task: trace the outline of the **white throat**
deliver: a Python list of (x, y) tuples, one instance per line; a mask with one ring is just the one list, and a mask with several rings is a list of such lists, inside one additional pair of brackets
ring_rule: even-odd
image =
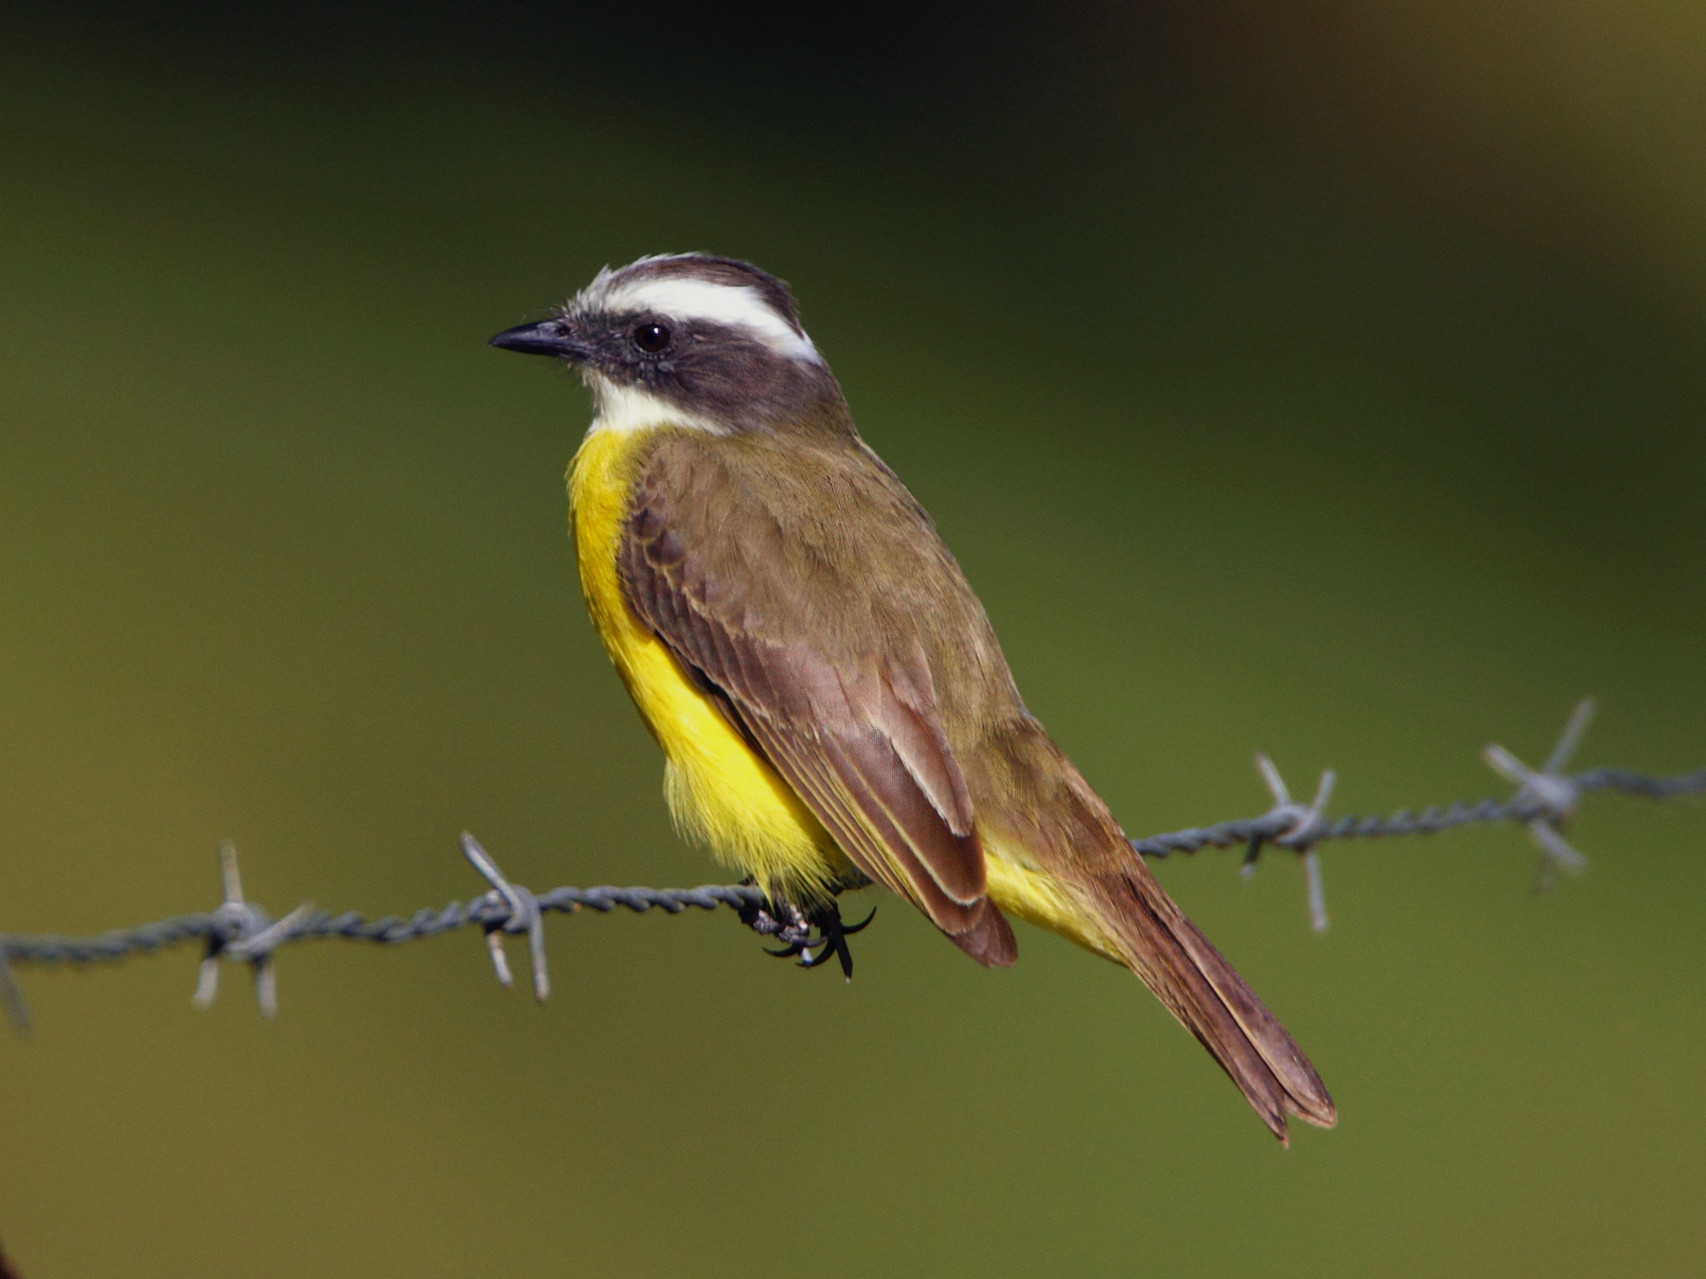
[(665, 427), (687, 428), (715, 435), (727, 434), (727, 428), (708, 418), (673, 404), (640, 388), (618, 385), (598, 373), (587, 372), (586, 381), (594, 396), (596, 413), (588, 433), (604, 432), (629, 433)]

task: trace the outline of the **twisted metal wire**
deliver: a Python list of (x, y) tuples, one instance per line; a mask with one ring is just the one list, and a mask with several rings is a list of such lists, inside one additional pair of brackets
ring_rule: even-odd
[[(1310, 847), (1331, 841), (1432, 834), (1470, 824), (1526, 823), (1551, 815), (1552, 807), (1543, 799), (1521, 792), (1507, 799), (1488, 797), (1474, 803), (1455, 802), (1443, 807), (1431, 806), (1416, 813), (1404, 808), (1387, 815), (1347, 815), (1325, 820), (1307, 835)], [(1173, 853), (1194, 853), (1203, 849), (1247, 845), (1252, 841), (1279, 842), (1297, 825), (1294, 814), (1276, 807), (1261, 816), (1131, 840), (1132, 848), (1147, 857), (1163, 858)], [(1654, 776), (1626, 769), (1598, 768), (1558, 779), (1578, 794), (1609, 792), (1635, 798), (1661, 800), (1706, 793), (1706, 768), (1671, 776)]]
[[(406, 944), (475, 924), (485, 932), (498, 980), (507, 987), (513, 984), (503, 945), (505, 935), (527, 936), (534, 993), (541, 1002), (549, 994), (542, 916), (555, 913), (661, 910), (670, 914), (727, 907), (745, 914), (766, 905), (762, 891), (750, 885), (705, 885), (693, 888), (559, 887), (539, 895), (509, 881), (472, 834), (460, 837), (465, 857), (492, 887), (473, 899), (370, 920), (355, 912), (333, 913), (304, 904), (277, 921), (243, 895), (235, 849), (228, 840), (219, 849), (225, 901), (216, 909), (86, 936), (0, 933), (0, 1003), (15, 1028), (28, 1029), (29, 1013), (11, 966), (108, 962), (190, 941), (203, 942), (204, 954), (194, 1003), (204, 1008), (215, 998), (221, 962), (249, 963), (263, 1016), (273, 1016), (278, 1006), (272, 955), (285, 943), (336, 938), (386, 945)], [(1519, 787), (1511, 797), (1370, 816), (1325, 817), (1335, 775), (1326, 770), (1310, 804), (1293, 802), (1277, 769), (1262, 755), (1256, 761), (1275, 801), (1261, 816), (1133, 839), (1134, 851), (1155, 858), (1213, 847), (1246, 846), (1245, 871), (1250, 871), (1265, 844), (1285, 849), (1301, 856), (1306, 872), (1310, 912), (1316, 932), (1328, 926), (1316, 846), (1331, 841), (1431, 834), (1470, 824), (1517, 822), (1526, 828), (1542, 854), (1543, 873), (1580, 871), (1587, 860), (1563, 840), (1562, 829), (1585, 794), (1610, 793), (1655, 801), (1706, 793), (1706, 768), (1666, 777), (1610, 767), (1568, 775), (1562, 772), (1594, 713), (1593, 702), (1582, 702), (1544, 767), (1534, 770), (1495, 744), (1485, 748), (1485, 760)]]
[[(141, 925), (81, 937), (52, 934), (0, 934), (0, 951), (11, 964), (84, 964), (116, 960), (194, 940), (217, 941), (223, 946), (239, 943), (247, 934), (243, 923), (223, 918), (218, 911), (179, 915)], [(337, 938), (387, 945), (403, 944), (455, 931), (471, 924), (501, 928), (512, 916), (507, 904), (488, 893), (465, 902), (453, 901), (438, 909), (423, 908), (404, 918), (393, 915), (371, 920), (354, 911), (335, 914), (317, 909), (294, 922), (280, 943)], [(584, 908), (608, 914), (619, 906), (640, 914), (656, 908), (677, 915), (690, 907), (705, 910), (762, 903), (762, 894), (754, 887), (742, 885), (707, 885), (693, 888), (660, 889), (643, 887), (559, 887), (536, 896), (539, 909), (545, 913), (571, 913)], [(252, 917), (263, 924), (272, 923), (255, 907)]]

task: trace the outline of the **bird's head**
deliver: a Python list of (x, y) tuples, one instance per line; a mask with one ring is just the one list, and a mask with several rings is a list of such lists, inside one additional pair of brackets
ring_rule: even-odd
[(668, 424), (726, 434), (754, 430), (812, 429), (846, 417), (839, 387), (801, 324), (787, 284), (743, 261), (703, 254), (646, 257), (617, 270), (606, 268), (551, 319), (506, 330), (490, 340), (503, 349), (558, 358), (578, 368), (597, 400), (599, 428), (621, 430)]

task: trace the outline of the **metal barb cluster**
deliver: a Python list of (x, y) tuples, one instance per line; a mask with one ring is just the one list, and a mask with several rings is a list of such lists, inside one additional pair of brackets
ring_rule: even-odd
[[(204, 1009), (216, 998), (221, 961), (249, 965), (262, 1017), (275, 1016), (279, 1004), (273, 955), (284, 943), (335, 938), (394, 946), (476, 924), (483, 930), (498, 981), (508, 989), (514, 983), (502, 943), (506, 935), (526, 935), (535, 998), (543, 1003), (549, 993), (543, 925), (544, 914), (624, 908), (634, 912), (733, 909), (745, 921), (764, 921), (779, 907), (751, 884), (707, 885), (686, 889), (560, 887), (540, 895), (510, 881), (472, 834), (462, 833), (462, 853), (492, 887), (472, 900), (370, 921), (354, 911), (333, 915), (306, 902), (276, 921), (244, 896), (234, 844), (227, 840), (218, 848), (224, 899), (216, 909), (84, 937), (0, 933), (0, 1005), (16, 1029), (29, 1030), (29, 1011), (13, 974), (14, 965), (110, 961), (196, 939), (205, 946), (193, 1003)], [(1381, 816), (1328, 818), (1325, 812), (1336, 776), (1324, 770), (1310, 804), (1294, 802), (1276, 766), (1263, 754), (1255, 760), (1274, 802), (1262, 816), (1132, 840), (1134, 851), (1149, 857), (1244, 845), (1244, 873), (1251, 873), (1265, 845), (1296, 853), (1304, 868), (1312, 929), (1320, 933), (1329, 926), (1317, 848), (1326, 841), (1435, 833), (1468, 824), (1514, 822), (1524, 826), (1542, 854), (1542, 883), (1551, 883), (1557, 871), (1579, 873), (1587, 861), (1561, 834), (1584, 795), (1600, 791), (1656, 800), (1706, 793), (1706, 768), (1665, 778), (1609, 767), (1568, 775), (1563, 772), (1593, 717), (1593, 701), (1579, 703), (1546, 763), (1536, 771), (1496, 744), (1484, 748), (1486, 762), (1518, 787), (1511, 797)], [(786, 944), (781, 954), (806, 956), (815, 967), (834, 954), (849, 977), (852, 965), (843, 939), (865, 925), (843, 926), (836, 916), (799, 920), (791, 933), (779, 916), (770, 931)]]
[[(1306, 806), (1294, 802), (1278, 769), (1266, 754), (1256, 754), (1256, 766), (1274, 799), (1273, 807), (1250, 827), (1242, 874), (1252, 876), (1265, 843), (1298, 852), (1303, 866), (1312, 932), (1323, 933), (1329, 926), (1320, 862), (1315, 846), (1328, 839), (1428, 833), (1471, 822), (1514, 820), (1523, 824), (1542, 854), (1538, 888), (1550, 889), (1559, 870), (1576, 875), (1586, 870), (1589, 860), (1565, 841), (1562, 831), (1597, 772), (1571, 777), (1562, 771), (1573, 756), (1598, 710), (1594, 698), (1579, 701), (1542, 769), (1532, 769), (1499, 744), (1489, 743), (1482, 756), (1494, 770), (1518, 786), (1517, 794), (1502, 804), (1489, 799), (1471, 807), (1454, 805), (1443, 811), (1431, 808), (1413, 819), (1405, 809), (1388, 820), (1341, 818), (1329, 823), (1323, 815), (1337, 778), (1332, 768), (1322, 771), (1313, 801)], [(1165, 850), (1193, 852), (1203, 846), (1236, 841), (1214, 838)], [(1166, 855), (1144, 846), (1152, 841), (1133, 841), (1134, 849), (1150, 855)], [(1179, 836), (1217, 833), (1225, 827), (1198, 832), (1180, 832)], [(1155, 837), (1172, 842), (1178, 836)]]
[(1539, 888), (1550, 888), (1555, 882), (1557, 870), (1576, 875), (1585, 871), (1589, 860), (1566, 842), (1561, 831), (1579, 804), (1581, 790), (1574, 780), (1562, 774), (1562, 769), (1569, 763), (1597, 712), (1597, 703), (1591, 698), (1580, 701), (1549, 757), (1540, 771), (1533, 770), (1503, 747), (1491, 742), (1484, 748), (1483, 757), (1492, 768), (1520, 787), (1512, 803), (1532, 805), (1534, 813), (1522, 821), (1541, 854)]
[(209, 916), (213, 927), (209, 932), (192, 1002), (198, 1009), (210, 1008), (217, 995), (221, 960), (247, 962), (251, 968), (260, 1014), (265, 1019), (276, 1015), (278, 1008), (276, 974), (271, 961), (272, 950), (293, 937), (294, 931), (313, 910), (306, 902), (275, 923), (260, 907), (245, 900), (234, 841), (222, 840), (218, 851), (225, 902)]
[(514, 984), (502, 943), (504, 934), (527, 934), (535, 1000), (543, 1004), (550, 994), (540, 900), (527, 888), (510, 883), (487, 852), (469, 832), (464, 831), (460, 838), (462, 850), (468, 860), (494, 888), (478, 901), (492, 913), (482, 922), (497, 979), (503, 988), (512, 989)]
[(1241, 869), (1246, 879), (1254, 874), (1261, 850), (1265, 842), (1296, 851), (1300, 856), (1305, 873), (1307, 895), (1312, 931), (1318, 934), (1325, 932), (1329, 925), (1319, 858), (1314, 846), (1325, 828), (1324, 812), (1336, 781), (1336, 773), (1329, 767), (1320, 776), (1315, 796), (1307, 807), (1291, 801), (1288, 789), (1277, 767), (1267, 755), (1259, 753), (1255, 757), (1256, 765), (1275, 802), (1264, 819), (1269, 824), (1286, 823), (1281, 833), (1272, 835), (1260, 831), (1251, 837)]

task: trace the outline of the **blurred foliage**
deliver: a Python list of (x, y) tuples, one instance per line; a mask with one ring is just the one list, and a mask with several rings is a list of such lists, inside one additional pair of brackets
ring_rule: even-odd
[[(1028, 700), (1136, 834), (1260, 810), (1250, 751), (1270, 750), (1299, 789), (1331, 762), (1348, 809), (1470, 798), (1497, 788), (1474, 754), (1489, 735), (1535, 760), (1581, 693), (1605, 702), (1582, 761), (1672, 770), (1706, 758), (1706, 307), (1706, 19), (1684, 5), (1430, 3), (1395, 10), (1338, 4), (838, 11), (812, 26), (751, 11), (301, 7), (268, 11), (13, 9), (0, 49), (0, 789), (0, 928), (88, 931), (214, 903), (216, 839), (238, 840), (251, 894), (267, 904), (404, 911), (478, 891), (453, 842), (470, 827), (520, 882), (700, 882), (716, 872), (667, 827), (656, 757), (581, 614), (560, 478), (588, 412), (573, 381), (487, 350), (483, 340), (638, 253), (701, 247), (746, 256), (791, 279), (868, 437), (929, 505), (991, 609)], [(1342, 1127), (1279, 1151), (1205, 1057), (1127, 975), (1029, 930), (1012, 972), (981, 973), (897, 903), (882, 906), (851, 987), (774, 963), (727, 916), (553, 921), (555, 996), (544, 1012), (497, 992), (471, 935), (379, 954), (320, 946), (281, 958), (282, 1017), (262, 1027), (237, 992), (194, 1015), (188, 953), (81, 975), (24, 974), (41, 1029), (0, 1049), (8, 1106), (0, 1233), (22, 1274), (464, 1275), (478, 1268), (614, 1275), (941, 1273), (1687, 1274), (1706, 1264), (1706, 1149), (1693, 1093), (1706, 1061), (1706, 811), (1600, 801), (1574, 830), (1594, 869), (1546, 899), (1531, 895), (1532, 854), (1512, 831), (1325, 854), (1333, 932), (1308, 936), (1297, 867), (1274, 858), (1247, 884), (1225, 854), (1165, 864), (1164, 880), (1310, 1049), (1341, 1105)]]

